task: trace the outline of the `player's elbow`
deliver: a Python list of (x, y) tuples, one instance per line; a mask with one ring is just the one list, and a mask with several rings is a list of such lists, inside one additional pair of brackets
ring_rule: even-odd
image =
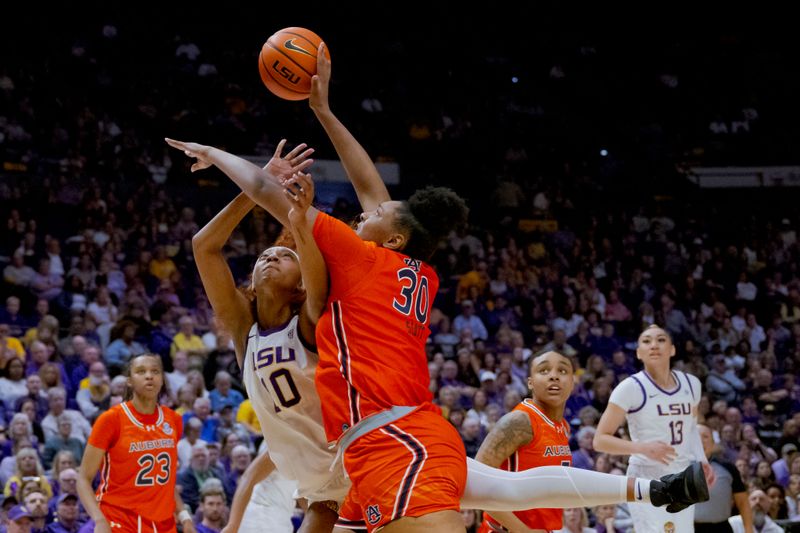
[(192, 238), (192, 249), (195, 254), (199, 252), (203, 251), (208, 248), (208, 240), (206, 235), (202, 231), (195, 234)]
[(605, 439), (603, 438), (605, 435), (598, 432), (594, 435), (592, 442), (594, 450), (600, 452), (605, 452)]

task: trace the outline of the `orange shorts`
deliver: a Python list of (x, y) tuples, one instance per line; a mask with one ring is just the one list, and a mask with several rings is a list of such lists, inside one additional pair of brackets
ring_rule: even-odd
[(176, 524), (174, 518), (157, 522), (151, 520), (143, 517), (130, 510), (124, 509), (101, 502), (100, 505), (100, 510), (109, 523), (110, 528), (112, 532), (161, 533), (177, 533)]
[(341, 505), (338, 513), (339, 517), (335, 527), (351, 530), (357, 533), (367, 533), (367, 526), (362, 513), (361, 508), (358, 503), (352, 496), (353, 492), (351, 488), (351, 490)]
[(507, 532), (508, 530), (495, 522), (490, 523), (485, 517), (477, 530), (477, 533), (488, 533)]
[(403, 516), (417, 517), (439, 511), (460, 509), (460, 501), (466, 482), (466, 456), (463, 443), (457, 430), (435, 410), (423, 407), (392, 423), (375, 430), (359, 438), (348, 447), (344, 456), (344, 467), (353, 484), (349, 497), (358, 502), (369, 532)]

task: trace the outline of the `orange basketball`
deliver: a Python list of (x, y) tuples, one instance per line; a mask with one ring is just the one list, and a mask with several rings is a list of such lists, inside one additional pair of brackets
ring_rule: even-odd
[[(259, 70), (262, 81), (269, 90), (278, 97), (289, 100), (302, 100), (309, 97), (311, 88), (311, 78), (316, 73), (317, 53), (321, 40), (319, 36), (308, 29), (297, 27), (289, 27), (280, 30), (271, 36), (264, 44), (259, 55)], [(327, 47), (325, 51), (326, 57), (330, 58)]]

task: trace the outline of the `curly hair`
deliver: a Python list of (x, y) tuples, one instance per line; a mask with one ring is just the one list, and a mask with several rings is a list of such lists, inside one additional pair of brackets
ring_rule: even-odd
[(469, 210), (464, 200), (450, 188), (429, 186), (415, 192), (408, 201), (404, 202), (397, 215), (397, 223), (400, 229), (408, 235), (407, 243), (402, 252), (411, 257), (426, 260), (430, 259), (441, 241), (453, 230), (466, 223)]

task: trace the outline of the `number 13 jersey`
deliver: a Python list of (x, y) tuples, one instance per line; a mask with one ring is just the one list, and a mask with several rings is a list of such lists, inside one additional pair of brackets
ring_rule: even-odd
[(177, 443), (182, 433), (182, 418), (170, 409), (159, 405), (154, 413), (148, 415), (137, 412), (131, 402), (125, 402), (111, 408), (100, 415), (93, 426), (88, 443), (106, 452), (101, 467), (101, 482), (96, 492), (96, 501), (124, 509), (154, 522), (169, 520), (175, 511), (175, 501), (174, 492), (177, 467)]
[[(688, 466), (691, 461), (700, 459), (694, 457), (691, 443), (697, 428), (696, 418), (693, 414), (701, 397), (701, 385), (697, 377), (677, 370), (672, 370), (672, 375), (677, 384), (672, 390), (664, 390), (656, 384), (647, 372), (643, 370), (623, 380), (612, 392), (609, 401), (625, 410), (631, 439), (635, 442), (660, 441), (671, 445), (677, 451), (677, 457), (669, 466), (669, 472), (677, 472)], [(658, 466), (662, 464), (639, 454), (633, 454), (628, 464), (647, 466)]]
[(256, 323), (251, 327), (248, 338), (243, 369), (243, 380), (261, 426), (271, 459), (283, 476), (298, 481), (298, 495), (316, 501), (329, 499), (340, 501), (347, 493), (340, 462), (331, 470), (336, 452), (329, 449), (323, 428), (320, 401), (314, 386), (314, 375), (317, 357), (312, 347), (305, 346), (299, 334), (298, 325), (299, 318), (296, 314), (283, 326), (261, 331)]
[(331, 283), (327, 306), (317, 326), (316, 337), (320, 359), (316, 376), (317, 387), (322, 403), (325, 430), (329, 440), (334, 441), (345, 431), (367, 416), (394, 406), (419, 406), (432, 401), (425, 345), (430, 332), (428, 326), (431, 305), (439, 286), (438, 276), (430, 266), (419, 260), (363, 240), (346, 224), (323, 213), (318, 213), (313, 230), (314, 237), (329, 270)]

